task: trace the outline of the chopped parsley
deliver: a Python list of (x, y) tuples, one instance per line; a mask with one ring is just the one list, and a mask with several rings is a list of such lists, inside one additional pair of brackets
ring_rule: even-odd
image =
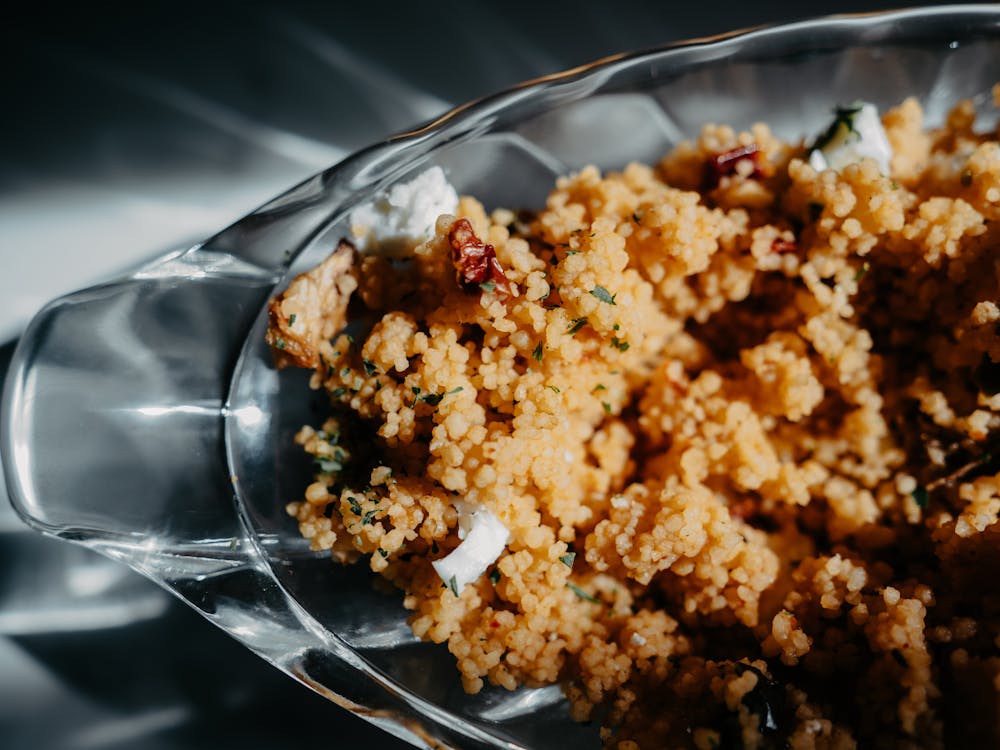
[(578, 586), (570, 582), (566, 582), (566, 587), (572, 590), (575, 595), (581, 599), (593, 603), (602, 604), (601, 600), (582, 589)]
[(559, 557), (560, 562), (572, 569), (576, 554), (575, 552), (570, 552)]
[(587, 317), (582, 317), (571, 320), (571, 325), (567, 328), (567, 332), (571, 335), (574, 335), (582, 329), (589, 322)]
[(607, 387), (603, 384), (599, 383), (593, 388), (592, 393), (595, 393), (599, 391), (603, 391), (607, 390)]
[(612, 411), (612, 409), (611, 405), (607, 402), (602, 402), (602, 406), (606, 414), (610, 415)]
[(450, 578), (448, 582), (448, 586), (454, 595), (455, 597), (459, 597), (460, 593), (458, 587), (456, 578), (453, 574)]
[(278, 337), (275, 341), (274, 347), (280, 350), (285, 350), (287, 344), (286, 342), (282, 337)]
[(347, 393), (347, 388), (339, 387), (332, 390), (331, 394), (334, 398), (338, 398), (342, 396)]
[(489, 580), (494, 586), (498, 584), (501, 578), (501, 574), (498, 568), (494, 568), (489, 575)]
[(341, 462), (328, 457), (318, 457), (313, 461), (321, 473), (333, 473), (341, 471), (344, 468)]
[(550, 389), (553, 391), (558, 394), (562, 392), (561, 391), (557, 386), (553, 385), (549, 385), (546, 387)]
[(911, 495), (916, 505), (922, 509), (927, 507), (929, 498), (929, 494), (926, 488), (922, 487), (919, 487), (912, 491)]
[(362, 516), (362, 510), (360, 505), (357, 499), (353, 496), (349, 496), (348, 500), (350, 505), (351, 511), (354, 515), (358, 516)]
[(367, 375), (371, 376), (378, 373), (378, 369), (374, 363), (367, 359), (362, 359), (364, 369)]
[(372, 521), (374, 516), (377, 512), (377, 509), (372, 509), (364, 514), (362, 518), (362, 525), (369, 525)]
[(870, 269), (870, 265), (866, 260), (856, 273), (854, 279), (856, 283), (860, 281), (868, 272)]
[(606, 288), (600, 285), (596, 285), (589, 293), (602, 302), (612, 305), (616, 305), (615, 299), (616, 295), (612, 295)]
[(537, 362), (541, 363), (543, 359), (544, 355), (543, 343), (540, 341), (532, 352), (532, 356)]
[(289, 327), (293, 326), (296, 320), (297, 316), (294, 313), (289, 316), (288, 323)]
[(383, 558), (387, 558), (390, 552), (380, 547), (376, 550)]
[(491, 280), (479, 284), (480, 288), (484, 291), (489, 292), (493, 292), (496, 287), (496, 282)]
[(414, 406), (419, 400), (433, 407), (438, 406), (445, 397), (462, 391), (464, 387), (460, 386), (449, 391), (435, 394), (420, 394), (418, 388), (411, 389), (415, 392)]
[(611, 345), (617, 349), (621, 352), (626, 352), (630, 347), (630, 343), (626, 340), (620, 339), (616, 336), (611, 337)]

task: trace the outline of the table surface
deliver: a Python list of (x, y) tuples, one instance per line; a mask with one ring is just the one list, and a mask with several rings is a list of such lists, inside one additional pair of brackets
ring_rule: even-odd
[[(5, 371), (18, 334), (44, 301), (106, 278), (169, 250), (188, 245), (354, 150), (429, 119), (466, 100), (617, 52), (814, 14), (905, 7), (907, 2), (719, 2), (677, 10), (673, 3), (611, 2), (367, 3), (261, 2), (162, 2), (60, 11), (24, 16), (0, 29), (6, 116), (0, 118), (0, 244), (5, 270), (0, 280), (0, 376)], [(120, 750), (353, 747), (402, 748), (403, 744), (294, 683), (140, 576), (78, 547), (43, 538), (23, 528), (0, 491), (0, 747), (9, 748)]]

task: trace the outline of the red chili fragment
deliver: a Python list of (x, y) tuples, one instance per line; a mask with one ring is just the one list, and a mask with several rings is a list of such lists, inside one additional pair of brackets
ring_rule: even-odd
[(756, 142), (735, 148), (712, 157), (706, 164), (705, 175), (706, 186), (710, 189), (717, 187), (722, 177), (736, 174), (740, 163), (744, 161), (749, 161), (753, 168), (749, 175), (753, 180), (768, 176), (764, 170), (761, 161), (761, 153)]
[(772, 253), (778, 253), (795, 252), (798, 250), (798, 246), (796, 242), (778, 238), (773, 240), (770, 248)]
[(449, 233), (449, 239), (453, 249), (453, 261), (458, 274), (459, 282), (469, 291), (477, 291), (482, 285), (491, 283), (501, 300), (513, 295), (513, 288), (497, 258), (493, 246), (482, 242), (475, 233), (468, 219), (460, 219), (453, 224)]

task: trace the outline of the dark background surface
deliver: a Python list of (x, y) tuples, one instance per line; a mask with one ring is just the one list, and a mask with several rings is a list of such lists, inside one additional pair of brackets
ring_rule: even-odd
[[(197, 239), (348, 153), (432, 117), (466, 100), (616, 52), (805, 16), (909, 6), (906, 2), (724, 2), (706, 3), (572, 2), (310, 3), (152, 3), (141, 9), (130, 5), (40, 6), (0, 28), (3, 104), (0, 122), (0, 293), (0, 375), (6, 369), (17, 333), (45, 300)], [(0, 749), (342, 748), (403, 746), (285, 677), (145, 580), (90, 553), (28, 532), (11, 513), (0, 489)]]

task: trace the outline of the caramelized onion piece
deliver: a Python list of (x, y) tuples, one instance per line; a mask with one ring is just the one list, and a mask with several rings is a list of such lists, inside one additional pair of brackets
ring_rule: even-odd
[(317, 267), (296, 277), (283, 293), (271, 300), (269, 307), (269, 323), (265, 339), (274, 351), (278, 368), (293, 366), (314, 369), (320, 366), (319, 346), (324, 341), (328, 341), (345, 326), (347, 307), (352, 293), (357, 288), (355, 247), (343, 239), (332, 254)]

